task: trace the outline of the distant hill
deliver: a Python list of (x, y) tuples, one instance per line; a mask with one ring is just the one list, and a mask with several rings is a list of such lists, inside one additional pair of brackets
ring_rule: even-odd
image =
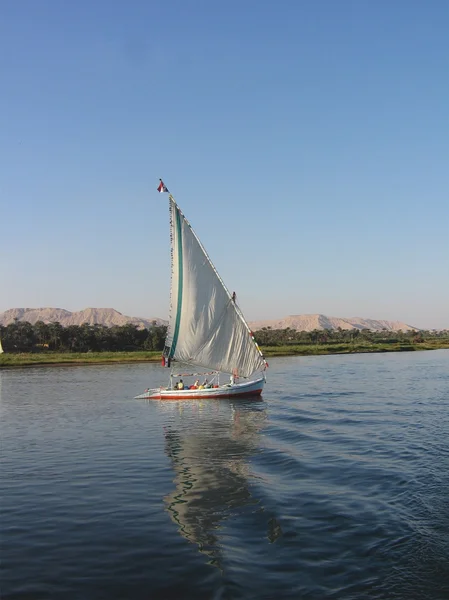
[(249, 323), (252, 329), (256, 331), (265, 327), (270, 327), (273, 329), (283, 329), (288, 328), (299, 331), (308, 331), (328, 329), (333, 330), (340, 328), (345, 330), (352, 329), (368, 329), (378, 331), (385, 329), (389, 331), (404, 331), (417, 330), (419, 329), (399, 321), (375, 320), (356, 317), (350, 318), (342, 318), (326, 316), (321, 314), (310, 314), (308, 315), (294, 315), (283, 318), (279, 320), (272, 320), (256, 321)]
[(87, 308), (81, 311), (73, 312), (64, 309), (47, 307), (45, 308), (14, 308), (6, 311), (0, 314), (0, 324), (5, 326), (11, 323), (16, 319), (19, 321), (27, 321), (34, 324), (38, 321), (42, 321), (45, 323), (58, 322), (63, 326), (87, 324), (101, 324), (109, 327), (114, 326), (121, 326), (130, 323), (135, 325), (139, 328), (148, 328), (152, 326), (155, 321), (157, 325), (167, 324), (167, 322), (159, 318), (139, 318), (126, 316), (112, 308)]
[[(126, 316), (112, 308), (89, 308), (76, 312), (71, 312), (64, 309), (46, 307), (48, 308), (13, 308), (0, 314), (0, 325), (8, 325), (16, 319), (20, 321), (27, 321), (33, 324), (40, 320), (46, 323), (58, 321), (63, 326), (87, 324), (99, 324), (107, 326), (120, 326), (129, 323), (134, 324), (140, 328), (150, 328), (155, 321), (157, 325), (167, 325), (167, 321), (159, 318), (139, 318)], [(295, 315), (276, 320), (253, 321), (248, 324), (254, 330), (270, 327), (274, 329), (283, 329), (288, 328), (300, 331), (307, 331), (329, 329), (367, 329), (379, 331), (383, 329), (390, 331), (407, 331), (419, 329), (399, 321), (376, 320), (361, 318), (344, 318), (332, 317), (319, 314)]]

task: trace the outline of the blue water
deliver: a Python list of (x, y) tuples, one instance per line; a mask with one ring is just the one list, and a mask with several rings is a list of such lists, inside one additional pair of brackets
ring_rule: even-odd
[(158, 365), (59, 367), (0, 371), (1, 417), (1, 599), (91, 599), (244, 598), (449, 600), (449, 350), (434, 352), (272, 359), (263, 400), (166, 402), (134, 400), (133, 395), (163, 382), (166, 373)]

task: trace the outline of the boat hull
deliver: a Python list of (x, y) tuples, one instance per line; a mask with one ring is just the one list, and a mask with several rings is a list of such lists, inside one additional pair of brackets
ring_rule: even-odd
[(260, 396), (265, 382), (264, 377), (260, 379), (244, 383), (223, 385), (217, 388), (193, 389), (176, 390), (163, 388), (152, 389), (134, 398), (138, 399), (171, 400), (211, 399), (253, 397)]

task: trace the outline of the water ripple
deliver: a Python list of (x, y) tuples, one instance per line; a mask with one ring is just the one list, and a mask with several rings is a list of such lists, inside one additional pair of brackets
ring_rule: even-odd
[(273, 359), (263, 401), (145, 402), (131, 400), (138, 390), (160, 383), (161, 370), (152, 365), (33, 369), (0, 372), (2, 462), (1, 485), (2, 599), (51, 599), (263, 598), (445, 600), (449, 599), (449, 443), (449, 351), (421, 353)]

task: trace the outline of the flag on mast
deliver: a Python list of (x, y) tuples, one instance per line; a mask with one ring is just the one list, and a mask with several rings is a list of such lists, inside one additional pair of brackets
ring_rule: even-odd
[(157, 189), (160, 192), (169, 192), (168, 188), (165, 185), (162, 180), (163, 179), (160, 179), (160, 183)]

